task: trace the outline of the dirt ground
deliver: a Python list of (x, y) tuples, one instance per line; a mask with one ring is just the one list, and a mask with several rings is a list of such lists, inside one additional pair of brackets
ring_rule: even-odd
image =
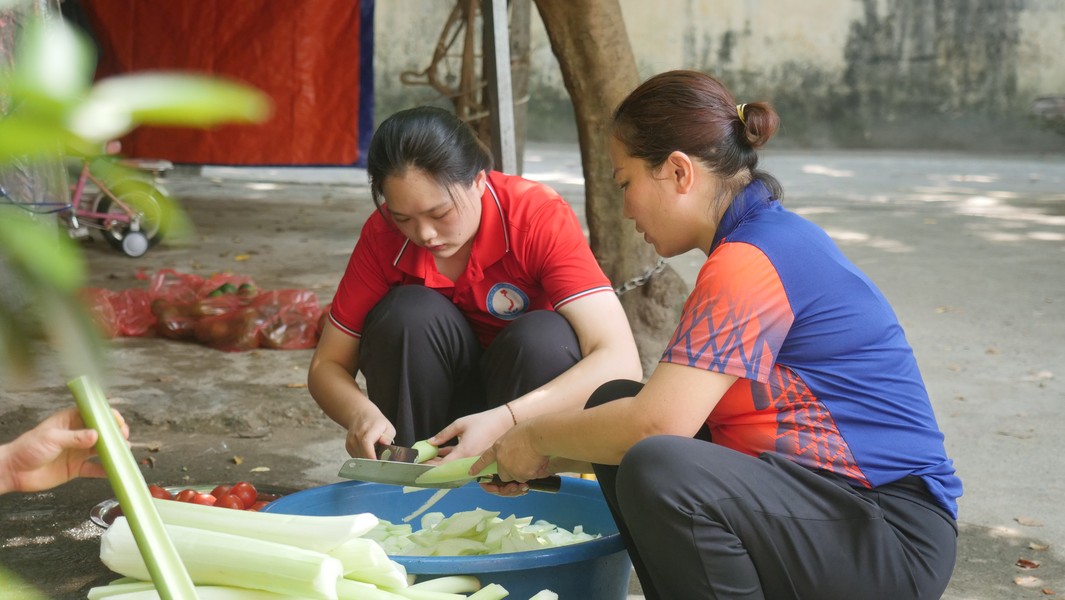
[[(953, 600), (1065, 597), (1065, 519), (1059, 505), (1065, 482), (1061, 459), (1065, 446), (1058, 434), (1064, 385), (1054, 372), (1065, 358), (1065, 268), (1065, 170), (1060, 159), (973, 159), (963, 156), (788, 154), (767, 157), (766, 165), (783, 180), (792, 207), (825, 227), (893, 302), (921, 364), (951, 453), (965, 482), (958, 566), (945, 598)], [(311, 350), (224, 353), (193, 344), (146, 337), (112, 342), (104, 388), (131, 425), (133, 449), (148, 482), (179, 486), (241, 481), (292, 490), (337, 482), (336, 472), (345, 457), (340, 429), (321, 414), (304, 387)], [(195, 238), (186, 244), (165, 243), (138, 260), (127, 258), (100, 241), (83, 243), (94, 286), (117, 290), (146, 285), (142, 277), (165, 267), (205, 275), (223, 270), (251, 276), (262, 289), (308, 288), (328, 303), (371, 204), (363, 173), (302, 169), (300, 175), (264, 170), (255, 175), (183, 169), (170, 175), (168, 183), (197, 225)], [(98, 560), (99, 528), (88, 520), (90, 508), (113, 495), (105, 481), (76, 481), (49, 492), (0, 496), (0, 563), (53, 599), (83, 598), (87, 589), (115, 578)], [(43, 349), (41, 370), (32, 382), (0, 390), (0, 440), (9, 440), (53, 410), (72, 402), (64, 380)], [(540, 148), (527, 152), (526, 175), (556, 186), (583, 213), (579, 167), (574, 148)], [(670, 263), (691, 281), (701, 259), (686, 254)], [(1014, 564), (1020, 557), (1040, 561), (1039, 569), (1023, 571)], [(1033, 588), (1017, 585), (1021, 577), (1039, 577)]]

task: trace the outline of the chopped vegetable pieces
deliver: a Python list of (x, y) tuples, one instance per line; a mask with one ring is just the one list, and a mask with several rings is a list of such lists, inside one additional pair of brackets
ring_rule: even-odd
[(494, 554), (537, 550), (593, 540), (601, 536), (585, 533), (580, 525), (570, 531), (543, 520), (532, 521), (532, 517), (519, 518), (513, 515), (501, 519), (498, 512), (476, 509), (457, 513), (447, 518), (440, 512), (426, 513), (421, 520), (421, 529), (414, 531), (410, 525), (397, 525), (383, 520), (363, 537), (377, 541), (387, 554), (399, 556), (460, 556)]

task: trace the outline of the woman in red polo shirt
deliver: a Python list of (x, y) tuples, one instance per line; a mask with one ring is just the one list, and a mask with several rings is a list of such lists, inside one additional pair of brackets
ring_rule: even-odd
[[(533, 181), (492, 171), (492, 158), (467, 125), (447, 111), (428, 106), (399, 112), (382, 123), (368, 148), (367, 167), (376, 211), (366, 220), (332, 304), (328, 322), (311, 363), (308, 379), (310, 392), (324, 412), (347, 430), (346, 448), (353, 457), (373, 457), (375, 443), (411, 444), (439, 433), (441, 445), (457, 438), (454, 457), (478, 454), (517, 422), (538, 415), (583, 407), (584, 401), (601, 383), (618, 378), (640, 379), (642, 372), (629, 324), (610, 283), (593, 257), (574, 212), (554, 190)], [(356, 382), (355, 374), (361, 370), (367, 383), (365, 392)]]

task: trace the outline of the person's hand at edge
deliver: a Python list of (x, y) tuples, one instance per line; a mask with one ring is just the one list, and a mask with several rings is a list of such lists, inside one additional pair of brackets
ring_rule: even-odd
[[(102, 465), (91, 460), (96, 454), (94, 447), (98, 438), (98, 431), (86, 427), (78, 411), (74, 408), (68, 408), (54, 413), (10, 443), (0, 446), (0, 494), (11, 491), (32, 492), (46, 490), (67, 482), (76, 477), (102, 477), (106, 475)], [(124, 437), (128, 439), (129, 429), (120, 413), (112, 411)]]

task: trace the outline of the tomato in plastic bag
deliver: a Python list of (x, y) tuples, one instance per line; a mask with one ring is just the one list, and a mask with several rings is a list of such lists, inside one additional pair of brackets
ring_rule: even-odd
[(179, 340), (192, 339), (194, 335), (194, 326), (198, 318), (192, 313), (195, 309), (192, 304), (174, 304), (166, 300), (159, 299), (152, 302), (151, 308), (153, 314), (157, 319), (155, 329), (160, 336), (170, 339)]

